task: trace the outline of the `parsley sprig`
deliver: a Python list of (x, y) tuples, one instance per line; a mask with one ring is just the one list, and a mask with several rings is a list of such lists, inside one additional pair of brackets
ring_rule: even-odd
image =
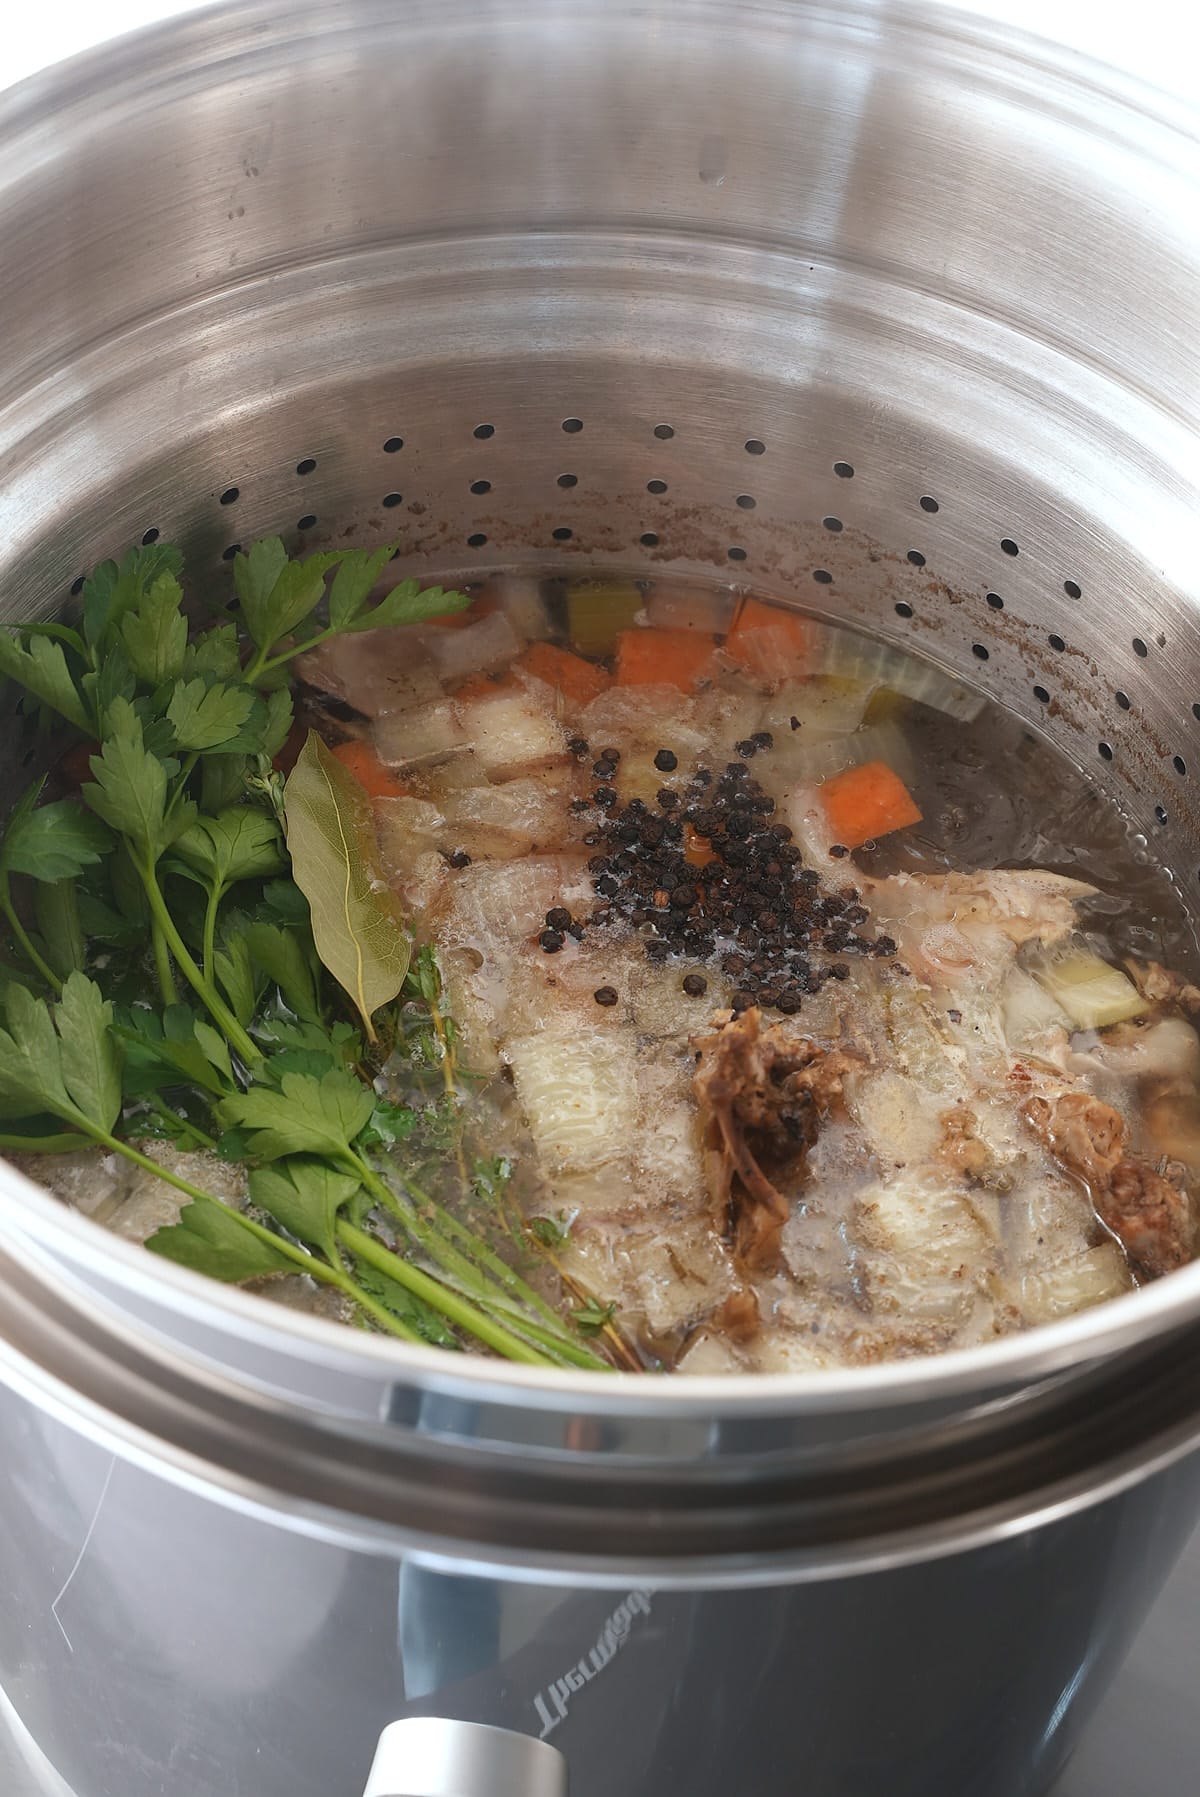
[[(189, 624), (179, 551), (156, 543), (101, 565), (84, 585), (79, 626), (36, 625), (0, 634), (0, 672), (23, 688), (25, 707), (56, 715), (93, 746), (79, 795), (48, 798), (40, 780), (17, 802), (0, 841), (0, 907), (10, 954), (0, 965), (0, 1149), (57, 1152), (91, 1143), (120, 1154), (175, 1186), (190, 1202), (146, 1244), (155, 1253), (230, 1283), (300, 1271), (346, 1295), (363, 1323), (404, 1339), (457, 1347), (471, 1339), (518, 1363), (601, 1368), (607, 1364), (584, 1339), (609, 1319), (565, 1319), (502, 1254), (490, 1233), (469, 1227), (419, 1182), (420, 1140), (442, 1130), (466, 1167), (453, 1035), (432, 950), (417, 953), (376, 860), (371, 807), (363, 790), (311, 732), (286, 783), (272, 766), (294, 727), (287, 668), (297, 656), (342, 633), (417, 622), (466, 606), (467, 596), (406, 580), (375, 596), (393, 547), (291, 558), (274, 537), (234, 558), (234, 601), (214, 619)], [(226, 1205), (148, 1151), (156, 1135), (248, 1164), (248, 1209)], [(407, 1053), (442, 1066), (443, 1092), (419, 1113), (380, 1094), (384, 1064)], [(499, 1219), (503, 1181), (492, 1164), (475, 1179)]]

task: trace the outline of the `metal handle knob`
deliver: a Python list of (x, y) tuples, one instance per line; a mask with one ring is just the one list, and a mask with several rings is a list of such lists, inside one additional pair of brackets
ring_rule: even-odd
[(431, 1717), (400, 1720), (383, 1729), (363, 1797), (568, 1797), (567, 1763), (560, 1752), (548, 1744), (520, 1734), (480, 1724)]

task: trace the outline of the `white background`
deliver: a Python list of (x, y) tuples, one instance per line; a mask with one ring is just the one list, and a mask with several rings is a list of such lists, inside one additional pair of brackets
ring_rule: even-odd
[[(1070, 44), (1135, 73), (1149, 82), (1200, 99), (1200, 11), (1191, 0), (952, 0), (958, 11), (988, 16)], [(31, 0), (0, 0), (6, 18), (0, 43), (0, 89), (53, 62), (145, 24), (200, 9), (201, 0)]]

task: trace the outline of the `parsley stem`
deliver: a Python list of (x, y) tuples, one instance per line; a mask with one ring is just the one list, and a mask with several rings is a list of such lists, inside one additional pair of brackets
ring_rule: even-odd
[(166, 938), (157, 919), (151, 918), (151, 938), (160, 992), (164, 1005), (169, 1007), (177, 1002), (177, 995)]
[[(420, 1342), (422, 1338), (365, 1292), (342, 1270), (332, 1267), (258, 1223), (231, 1205), (223, 1205), (227, 1215), (246, 1231), (295, 1264), (298, 1271), (341, 1290), (390, 1333), (412, 1342)], [(220, 1204), (217, 1199), (127, 1143), (81, 1120), (82, 1124), (96, 1140), (171, 1185), (194, 1202)]]
[(608, 1370), (606, 1363), (574, 1338), (562, 1321), (513, 1270), (482, 1241), (421, 1193), (420, 1198), (437, 1220), (428, 1222), (402, 1201), (366, 1161), (355, 1155), (351, 1157), (368, 1190), (386, 1206), (412, 1240), (431, 1257), (448, 1279), (459, 1281), (464, 1296), (503, 1314), (516, 1333), (549, 1349), (557, 1360), (595, 1370)]
[(87, 1136), (68, 1132), (42, 1136), (28, 1136), (16, 1134), (0, 1134), (0, 1151), (6, 1153), (65, 1153), (87, 1149), (92, 1149), (93, 1145)]
[(180, 799), (185, 793), (188, 781), (199, 760), (199, 751), (192, 751), (184, 761), (174, 789), (166, 806), (164, 814), (164, 821), (170, 820)]
[(224, 888), (218, 880), (213, 885), (209, 892), (203, 928), (203, 971), (208, 978), (215, 979), (215, 939), (217, 919), (220, 904), (224, 894)]
[(12, 903), (8, 875), (0, 873), (0, 908), (10, 927), (17, 943), (33, 967), (56, 994), (61, 994), (62, 982), (40, 954), (22, 924)]
[(432, 1218), (435, 1231), (455, 1241), (477, 1265), (491, 1273), (501, 1287), (541, 1321), (541, 1326), (553, 1330), (562, 1346), (586, 1355), (586, 1363), (604, 1371), (607, 1364), (576, 1341), (558, 1313), (511, 1267), (490, 1246), (410, 1180), (405, 1180), (407, 1190)]
[(220, 1028), (230, 1045), (245, 1063), (252, 1064), (262, 1060), (262, 1052), (252, 1040), (211, 983), (202, 974), (178, 932), (161, 891), (153, 864), (138, 861), (138, 871), (145, 888), (153, 917), (159, 924), (176, 962), (184, 976)]
[(545, 1366), (554, 1364), (550, 1356), (519, 1337), (480, 1310), (475, 1305), (416, 1266), (385, 1247), (368, 1234), (343, 1219), (337, 1223), (337, 1237), (357, 1257), (394, 1280), (466, 1332), (504, 1358), (522, 1364)]
[(245, 684), (252, 685), (260, 678), (339, 633), (337, 626), (329, 626), (302, 642), (274, 656), (269, 656), (269, 644), (260, 647), (243, 672), (241, 678)]
[(175, 1131), (188, 1135), (197, 1146), (216, 1151), (217, 1141), (197, 1125), (170, 1107), (158, 1095), (151, 1095), (147, 1101), (147, 1107)]

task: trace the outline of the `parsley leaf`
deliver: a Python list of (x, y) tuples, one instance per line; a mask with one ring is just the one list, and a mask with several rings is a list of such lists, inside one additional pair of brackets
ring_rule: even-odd
[(427, 1343), (449, 1349), (459, 1350), (461, 1345), (448, 1324), (434, 1309), (383, 1272), (359, 1260), (356, 1264), (355, 1277), (359, 1286), (382, 1304), (401, 1321), (417, 1331)]
[(54, 1019), (61, 1038), (60, 1061), (63, 1080), (71, 1099), (86, 1118), (110, 1134), (121, 1112), (121, 1083), (119, 1054), (112, 1028), (113, 1010), (111, 1003), (103, 999), (98, 985), (77, 971), (67, 977)]
[(187, 623), (181, 611), (182, 591), (173, 574), (163, 573), (158, 576), (141, 598), (136, 610), (125, 613), (121, 620), (121, 637), (133, 672), (140, 679), (155, 687), (182, 674), (187, 642)]
[(256, 696), (249, 688), (216, 682), (210, 684), (201, 676), (177, 682), (168, 704), (166, 715), (174, 730), (178, 746), (186, 750), (210, 752), (236, 743), (256, 704)]
[(285, 1002), (298, 1017), (315, 1022), (321, 1018), (312, 966), (301, 938), (295, 930), (283, 928), (264, 921), (254, 921), (243, 926), (240, 932), (253, 959), (270, 980), (277, 986)]
[(324, 596), (326, 572), (342, 558), (336, 553), (317, 554), (300, 563), (289, 560), (279, 537), (257, 541), (247, 555), (239, 554), (234, 560), (235, 585), (247, 628), (256, 645), (263, 651), (289, 633), (313, 611)]
[(275, 1221), (296, 1238), (319, 1249), (333, 1265), (340, 1266), (335, 1230), (339, 1210), (360, 1188), (360, 1181), (353, 1175), (337, 1171), (324, 1161), (298, 1155), (252, 1171), (249, 1186), (251, 1201), (269, 1213)]
[(399, 583), (371, 610), (360, 613), (343, 628), (355, 632), (382, 627), (412, 624), (465, 609), (471, 602), (469, 595), (459, 591), (445, 591), (439, 587), (423, 588), (418, 580), (410, 579)]
[(60, 714), (82, 731), (91, 734), (92, 720), (72, 674), (62, 644), (41, 635), (31, 636), (28, 648), (22, 646), (17, 636), (0, 628), (0, 674), (11, 678), (42, 703)]
[(252, 1155), (268, 1161), (292, 1154), (312, 1154), (337, 1157), (346, 1153), (371, 1116), (377, 1098), (372, 1090), (351, 1074), (334, 1070), (320, 1078), (298, 1073), (284, 1073), (279, 1091), (258, 1085), (238, 1097), (229, 1097), (220, 1107), (221, 1121), (225, 1126), (249, 1130)]
[(86, 948), (81, 921), (77, 880), (69, 878), (39, 881), (34, 892), (34, 905), (37, 924), (43, 940), (43, 953), (50, 966), (63, 979), (72, 971), (82, 970), (86, 957)]
[(243, 805), (227, 808), (213, 817), (200, 817), (179, 837), (174, 846), (175, 854), (214, 885), (223, 888), (240, 880), (278, 874), (286, 865), (281, 832), (275, 819), (264, 812)]
[(236, 624), (226, 623), (214, 627), (187, 646), (181, 671), (186, 675), (208, 674), (220, 680), (236, 680), (240, 672), (240, 659)]
[(113, 845), (113, 837), (99, 818), (68, 799), (36, 807), (44, 783), (41, 779), (23, 795), (10, 816), (0, 846), (0, 871), (26, 874), (40, 881), (69, 880), (85, 867), (96, 864)]
[(111, 1133), (121, 1108), (120, 1060), (112, 1027), (112, 1005), (103, 999), (98, 987), (81, 973), (70, 973), (55, 1011), (20, 986), (12, 985), (7, 992), (7, 1012), (12, 1031), (0, 1030), (0, 1096), (6, 1103), (28, 1104), (30, 1111), (48, 1111), (72, 1123), (89, 1123), (103, 1134)]
[(83, 786), (82, 796), (91, 809), (115, 830), (128, 838), (145, 862), (156, 862), (175, 834), (183, 833), (195, 816), (195, 807), (186, 799), (176, 807), (171, 826), (166, 821), (167, 769), (162, 760), (145, 748), (140, 720), (126, 702), (120, 700), (114, 707), (110, 722), (113, 733), (105, 741), (100, 754), (90, 759), (95, 783)]
[(297, 1273), (298, 1267), (281, 1245), (278, 1249), (245, 1228), (227, 1206), (207, 1196), (185, 1205), (178, 1223), (160, 1229), (146, 1240), (145, 1247), (171, 1261), (227, 1283), (235, 1284), (277, 1273)]
[(182, 568), (182, 556), (177, 548), (158, 543), (131, 548), (118, 564), (110, 560), (100, 564), (85, 583), (83, 591), (83, 622), (85, 639), (95, 649), (106, 647), (127, 613), (137, 609), (151, 588), (163, 577), (175, 580), (178, 604), (183, 598), (176, 579)]
[(71, 879), (85, 867), (96, 864), (113, 846), (112, 835), (97, 816), (84, 810), (73, 801), (63, 800), (40, 807), (18, 831), (7, 830), (0, 851), (0, 863), (9, 871), (29, 874), (40, 881), (53, 882)]
[(246, 942), (240, 934), (234, 933), (226, 936), (224, 948), (215, 955), (215, 971), (239, 1023), (247, 1026), (252, 1020), (256, 1009), (262, 982), (256, 974)]
[(380, 576), (392, 558), (396, 546), (388, 543), (372, 553), (364, 550), (350, 552), (343, 555), (329, 592), (329, 621), (332, 628), (341, 631), (354, 628), (353, 620), (359, 616)]

